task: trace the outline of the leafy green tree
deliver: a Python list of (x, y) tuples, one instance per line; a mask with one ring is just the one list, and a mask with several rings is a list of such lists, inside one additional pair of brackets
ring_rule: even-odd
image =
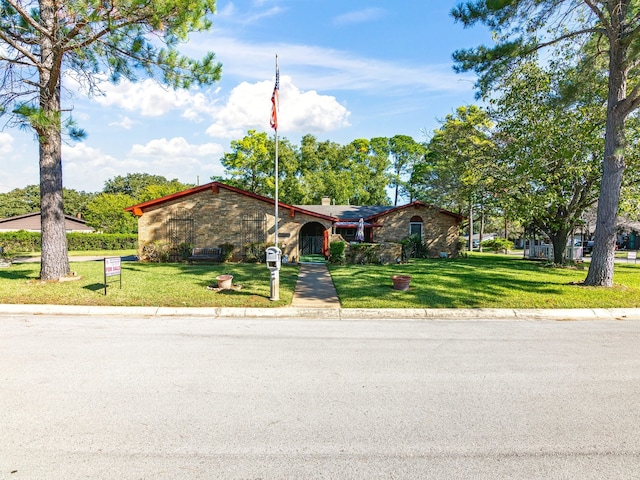
[[(37, 185), (29, 185), (24, 188), (15, 189), (9, 192), (0, 195), (0, 218), (10, 217), (39, 211), (40, 207), (40, 187)], [(64, 213), (72, 216), (83, 215), (85, 210), (86, 204), (90, 201), (94, 194), (76, 190), (63, 188), (64, 208)]]
[(392, 159), (391, 164), (392, 168), (391, 183), (391, 187), (395, 190), (394, 197), (394, 205), (398, 204), (399, 195), (405, 186), (404, 176), (410, 171), (414, 164), (422, 158), (425, 153), (424, 146), (416, 141), (411, 137), (406, 135), (395, 135), (389, 139), (389, 152)]
[(386, 189), (388, 182), (386, 171), (389, 165), (388, 154), (385, 150), (386, 139), (357, 139), (344, 146), (328, 141), (319, 142), (313, 135), (304, 135), (298, 152), (299, 177), (304, 191), (303, 204), (319, 204), (323, 197), (327, 197), (337, 204), (365, 205), (388, 204)]
[(78, 191), (71, 189), (63, 188), (64, 212), (68, 215), (76, 217), (79, 215), (84, 218), (87, 204), (94, 198), (96, 194), (83, 191)]
[(124, 211), (124, 209), (136, 203), (134, 199), (128, 195), (120, 193), (103, 193), (98, 195), (87, 204), (85, 218), (88, 225), (101, 232), (106, 233), (133, 233), (137, 232), (137, 219), (129, 213)]
[(0, 67), (2, 71), (2, 89), (0, 93), (0, 113), (8, 114), (19, 123), (34, 130), (39, 142), (40, 181), (42, 221), (42, 255), (40, 275), (43, 280), (56, 280), (70, 273), (63, 215), (61, 147), (63, 129), (73, 138), (82, 138), (84, 134), (65, 113), (70, 110), (61, 106), (62, 77), (66, 74), (74, 77), (91, 93), (96, 91), (100, 79), (106, 73), (113, 82), (123, 77), (135, 81), (138, 73), (158, 78), (173, 88), (188, 88), (194, 84), (210, 84), (219, 78), (221, 68), (210, 52), (200, 61), (180, 55), (177, 47), (193, 31), (207, 30), (212, 25), (208, 16), (214, 12), (215, 0), (168, 0), (164, 1), (134, 0), (3, 0), (0, 4)]
[(482, 22), (493, 30), (496, 43), (493, 47), (484, 46), (455, 52), (454, 57), (459, 71), (475, 70), (479, 75), (478, 85), (482, 94), (487, 93), (497, 81), (511, 70), (514, 63), (544, 47), (590, 43), (595, 48), (576, 52), (575, 61), (586, 71), (598, 68), (597, 61), (605, 57), (608, 85), (604, 153), (602, 161), (602, 174), (598, 208), (594, 250), (585, 284), (593, 286), (612, 286), (614, 271), (614, 249), (616, 238), (616, 222), (625, 167), (626, 120), (640, 105), (640, 86), (638, 54), (640, 50), (640, 3), (635, 0), (515, 0), (509, 1), (471, 0), (461, 4), (452, 11), (454, 18), (467, 26)]
[(168, 180), (163, 176), (144, 173), (128, 173), (124, 176), (116, 176), (106, 181), (102, 192), (107, 193), (114, 194), (118, 193), (130, 196), (137, 202), (142, 202), (180, 191), (191, 187), (192, 185), (181, 183), (176, 179)]
[(0, 194), (0, 218), (4, 218), (16, 216), (39, 211), (39, 203), (40, 193), (38, 185), (29, 185), (24, 188), (18, 188), (6, 193)]
[(351, 181), (351, 193), (348, 200), (348, 204), (359, 205), (387, 205), (389, 201), (386, 191), (389, 179), (387, 172), (389, 165), (389, 160), (384, 149), (380, 137), (372, 141), (365, 139), (356, 139), (342, 149), (346, 158)]
[(328, 197), (339, 204), (347, 204), (351, 187), (351, 179), (348, 173), (348, 167), (342, 154), (342, 146), (334, 142), (328, 141), (319, 142), (313, 135), (304, 135), (299, 151), (299, 165), (300, 177), (305, 193), (301, 204), (320, 204), (323, 197)]
[(225, 169), (225, 175), (231, 179), (228, 183), (256, 194), (266, 195), (273, 191), (274, 185), (274, 173), (275, 163), (274, 148), (270, 148), (268, 134), (254, 130), (249, 130), (244, 138), (240, 140), (233, 140), (230, 145), (232, 151), (223, 155), (221, 162)]
[(602, 149), (602, 102), (581, 103), (570, 106), (556, 101), (563, 84), (574, 73), (555, 66), (545, 73), (536, 63), (528, 63), (519, 67), (505, 79), (501, 96), (493, 100), (494, 114), (499, 121), (496, 136), (501, 139), (500, 155), (496, 159), (496, 177), (500, 192), (506, 192), (519, 217), (528, 225), (548, 236), (554, 248), (554, 262), (559, 264), (563, 262), (568, 237), (578, 224), (584, 212), (596, 202), (599, 193), (600, 167), (599, 153)]
[(477, 209), (481, 215), (481, 236), (483, 232), (485, 212), (495, 199), (491, 192), (493, 163), (495, 147), (492, 137), (493, 123), (486, 111), (475, 105), (459, 107), (455, 113), (446, 116), (441, 128), (435, 130), (426, 149), (427, 153), (422, 160), (414, 164), (410, 182), (412, 195), (416, 198), (462, 214), (468, 212), (469, 222), (469, 247), (471, 250), (474, 230), (474, 213)]

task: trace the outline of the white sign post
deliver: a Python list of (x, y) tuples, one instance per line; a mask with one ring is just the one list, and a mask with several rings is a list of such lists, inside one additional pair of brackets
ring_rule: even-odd
[(122, 288), (121, 257), (108, 257), (104, 259), (104, 288), (105, 296), (107, 293), (107, 277), (119, 276), (120, 289)]

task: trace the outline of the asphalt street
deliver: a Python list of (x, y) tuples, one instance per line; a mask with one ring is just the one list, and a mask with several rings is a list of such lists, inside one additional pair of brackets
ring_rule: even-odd
[(2, 315), (0, 321), (0, 478), (15, 479), (406, 479), (638, 479), (640, 470), (640, 320), (601, 320), (585, 321), (457, 319), (358, 321), (275, 319), (223, 319), (129, 316)]

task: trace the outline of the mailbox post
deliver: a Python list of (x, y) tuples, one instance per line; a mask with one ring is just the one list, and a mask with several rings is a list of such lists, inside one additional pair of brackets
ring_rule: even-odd
[(266, 250), (266, 262), (267, 266), (270, 271), (270, 301), (279, 301), (279, 273), (281, 266), (281, 250), (277, 247), (268, 247)]

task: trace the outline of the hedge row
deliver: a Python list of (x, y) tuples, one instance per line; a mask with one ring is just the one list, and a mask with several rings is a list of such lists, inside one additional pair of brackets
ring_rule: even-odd
[[(137, 234), (109, 234), (87, 233), (67, 233), (67, 237), (68, 249), (76, 251), (99, 250), (110, 250), (133, 249), (137, 248)], [(0, 246), (3, 247), (5, 256), (14, 252), (37, 252), (41, 251), (41, 236), (39, 232), (28, 232), (23, 230), (14, 232), (0, 232)]]

